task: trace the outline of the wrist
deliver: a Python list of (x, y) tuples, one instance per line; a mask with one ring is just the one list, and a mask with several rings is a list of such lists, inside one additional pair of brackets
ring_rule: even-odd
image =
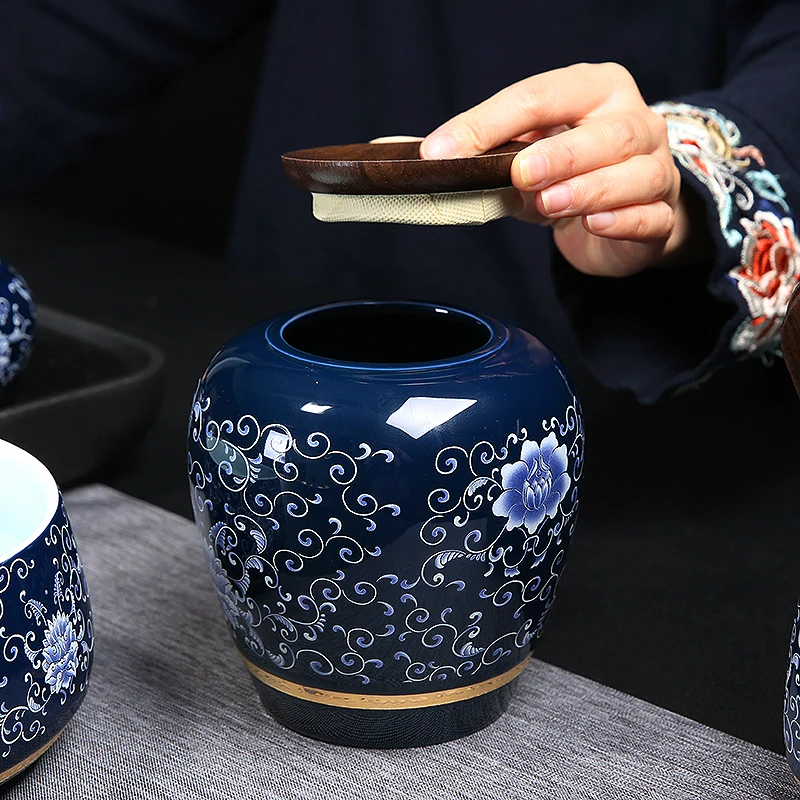
[(700, 197), (692, 187), (683, 182), (681, 188), (679, 198), (674, 210), (675, 217), (672, 231), (665, 246), (661, 257), (652, 266), (664, 267), (683, 266), (701, 263), (709, 263), (713, 260), (715, 252), (714, 239), (708, 223), (705, 205)]

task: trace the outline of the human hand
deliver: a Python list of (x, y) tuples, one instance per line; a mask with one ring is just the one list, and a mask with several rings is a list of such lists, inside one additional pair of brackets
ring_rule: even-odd
[(681, 178), (670, 151), (665, 120), (646, 105), (630, 72), (616, 63), (574, 65), (529, 77), (498, 92), (485, 101), (443, 124), (422, 141), (421, 154), (424, 158), (451, 158), (477, 155), (513, 139), (532, 142), (514, 158), (511, 169), (512, 182), (522, 195), (526, 207), (520, 218), (553, 226), (556, 247), (575, 268), (590, 275), (626, 276), (656, 264), (679, 260), (690, 238), (690, 217), (681, 194)]

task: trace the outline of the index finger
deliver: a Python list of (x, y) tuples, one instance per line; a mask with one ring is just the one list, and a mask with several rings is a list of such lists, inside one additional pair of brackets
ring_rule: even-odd
[(578, 123), (601, 105), (619, 88), (621, 75), (628, 75), (627, 71), (615, 64), (577, 64), (531, 76), (505, 88), (481, 103), (447, 121), (424, 139), (420, 151), (423, 158), (447, 158), (466, 157), (480, 154), (534, 130)]

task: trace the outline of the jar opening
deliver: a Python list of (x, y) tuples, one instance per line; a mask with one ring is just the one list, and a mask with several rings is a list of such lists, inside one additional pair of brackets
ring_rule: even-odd
[(464, 312), (432, 305), (408, 303), (363, 303), (322, 308), (293, 318), (283, 327), (282, 338), (287, 345), (313, 357), (354, 363), (387, 364), (406, 364), (432, 362), (463, 357), (487, 345), (492, 339), (492, 329), (480, 319)]
[(44, 532), (58, 509), (59, 493), (55, 480), (46, 467), (28, 452), (6, 441), (0, 440), (0, 561), (4, 562), (16, 555)]

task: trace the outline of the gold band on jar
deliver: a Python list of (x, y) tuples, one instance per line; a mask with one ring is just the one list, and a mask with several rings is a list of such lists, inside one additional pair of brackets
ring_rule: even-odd
[(509, 670), (495, 677), (464, 687), (415, 694), (397, 695), (387, 695), (339, 692), (319, 689), (292, 682), (263, 670), (242, 656), (244, 662), (247, 668), (256, 679), (276, 690), (296, 698), (319, 704), (344, 708), (378, 710), (410, 709), (439, 706), (470, 699), (489, 693), (507, 684), (521, 674), (531, 657), (529, 656)]

